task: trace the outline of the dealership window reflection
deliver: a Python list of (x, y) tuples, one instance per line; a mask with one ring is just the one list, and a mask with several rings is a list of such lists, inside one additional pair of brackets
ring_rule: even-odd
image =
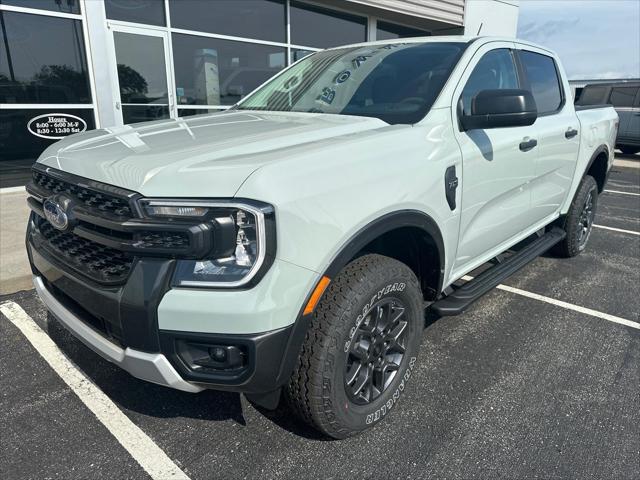
[(232, 105), (283, 68), (286, 63), (286, 49), (282, 47), (254, 44), (180, 34), (173, 34), (173, 56), (175, 65), (177, 105)]
[(77, 20), (14, 12), (0, 11), (0, 53), (0, 103), (91, 103), (90, 87), (87, 69), (81, 22)]
[(77, 14), (81, 14), (80, 5), (80, 0), (0, 0), (0, 5), (16, 6), (18, 7), (31, 8), (66, 13)]

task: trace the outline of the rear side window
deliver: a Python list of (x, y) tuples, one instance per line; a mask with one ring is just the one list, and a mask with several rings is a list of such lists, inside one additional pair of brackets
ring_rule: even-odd
[(613, 88), (610, 96), (609, 103), (613, 104), (615, 108), (616, 107), (632, 107), (633, 105), (634, 99), (638, 91), (638, 87), (616, 87), (618, 88)]
[(583, 90), (581, 95), (577, 103), (579, 105), (594, 105), (603, 104), (607, 102), (606, 95), (607, 97), (608, 89), (610, 87), (602, 86), (586, 86)]
[(463, 115), (471, 115), (471, 102), (474, 96), (482, 90), (497, 89), (517, 89), (519, 84), (515, 64), (510, 49), (496, 49), (485, 54), (476, 65), (465, 86), (462, 95)]
[(556, 67), (556, 62), (550, 57), (536, 53), (523, 50), (520, 55), (530, 86), (538, 108), (538, 114), (551, 113), (559, 109), (562, 102), (562, 94), (560, 88), (560, 81)]
[(537, 105), (538, 113), (542, 114), (554, 112), (558, 110), (562, 103), (562, 98), (560, 82), (554, 60), (548, 56), (528, 51), (521, 51), (521, 58), (525, 72), (528, 78), (531, 90)]

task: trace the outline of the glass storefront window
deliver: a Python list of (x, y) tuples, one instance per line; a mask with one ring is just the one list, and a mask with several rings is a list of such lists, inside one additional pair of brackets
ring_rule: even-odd
[(91, 103), (90, 85), (87, 70), (85, 49), (81, 21), (63, 18), (4, 11), (0, 11), (0, 99), (0, 103)]
[[(1, 186), (24, 185), (29, 177), (29, 170), (34, 161), (46, 147), (57, 141), (64, 134), (55, 132), (56, 120), (62, 117), (67, 120), (78, 120), (74, 117), (81, 119), (74, 126), (78, 131), (89, 130), (95, 128), (92, 108), (47, 109), (43, 108), (14, 110), (7, 108), (0, 111), (0, 174)], [(38, 124), (48, 127), (47, 131), (38, 128)], [(47, 114), (55, 115), (55, 118), (48, 118)]]
[(105, 0), (106, 15), (108, 19), (147, 24), (161, 26), (166, 26), (165, 16), (164, 1), (160, 0)]
[(283, 68), (286, 63), (286, 49), (282, 47), (247, 43), (181, 34), (173, 34), (173, 55), (175, 67), (177, 105), (232, 105)]
[(326, 48), (366, 41), (366, 18), (330, 10), (292, 1), (290, 9), (290, 15), (291, 43), (298, 45), (304, 45), (319, 48)]
[(198, 115), (208, 114), (220, 112), (226, 110), (222, 109), (178, 109), (178, 117), (188, 117)]
[(30, 8), (74, 14), (80, 14), (80, 0), (0, 0), (0, 4), (21, 7)]
[(213, 1), (191, 0), (170, 0), (171, 27), (190, 30), (279, 42), (286, 42), (286, 32), (285, 5), (284, 0), (217, 0)]
[(298, 49), (292, 48), (291, 51), (291, 63), (294, 63), (299, 60), (313, 53), (314, 53), (314, 51), (302, 49)]
[(431, 35), (430, 32), (420, 30), (395, 24), (379, 21), (377, 22), (376, 37), (377, 40), (382, 40), (403, 38), (414, 37), (427, 36)]

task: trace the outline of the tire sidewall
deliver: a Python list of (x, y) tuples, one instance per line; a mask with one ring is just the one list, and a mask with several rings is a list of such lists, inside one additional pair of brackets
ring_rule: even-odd
[[(328, 422), (336, 422), (351, 431), (360, 431), (371, 427), (383, 420), (394, 407), (404, 392), (413, 373), (419, 348), (423, 323), (423, 317), (420, 292), (415, 279), (412, 275), (393, 275), (368, 287), (364, 295), (356, 295), (351, 304), (344, 312), (340, 324), (341, 328), (337, 331), (325, 352), (322, 380), (322, 391), (323, 411)], [(366, 405), (358, 405), (349, 398), (345, 389), (345, 367), (348, 357), (348, 351), (360, 324), (375, 303), (384, 299), (398, 299), (405, 308), (405, 317), (407, 321), (406, 350), (401, 366), (388, 388), (374, 401)]]
[(575, 205), (575, 210), (571, 218), (571, 224), (567, 226), (570, 228), (569, 233), (571, 235), (572, 249), (577, 253), (582, 252), (586, 247), (590, 238), (593, 228), (593, 220), (587, 235), (587, 237), (580, 246), (578, 236), (576, 232), (582, 211), (583, 211), (587, 197), (591, 191), (592, 195), (594, 218), (597, 211), (598, 201), (598, 189), (597, 184), (593, 178), (588, 176), (584, 179), (580, 190), (580, 194)]

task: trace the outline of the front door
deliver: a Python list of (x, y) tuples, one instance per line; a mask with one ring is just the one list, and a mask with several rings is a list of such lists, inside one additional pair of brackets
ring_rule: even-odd
[(461, 131), (457, 128), (458, 116), (470, 113), (472, 98), (480, 91), (490, 89), (516, 89), (521, 87), (512, 44), (507, 42), (495, 42), (482, 47), (476, 54), (465, 72), (455, 92), (452, 106), (455, 134), (463, 156), (462, 173), (462, 192), (459, 243), (454, 268), (454, 274), (463, 273), (498, 254), (512, 239), (533, 226), (534, 222), (530, 214), (531, 195), (529, 184), (534, 174), (534, 165), (537, 154), (536, 148), (521, 148), (520, 144), (526, 145), (530, 139), (535, 139), (535, 130), (533, 126), (484, 129)]
[(120, 120), (120, 125), (160, 119), (172, 118), (176, 116), (172, 83), (172, 77), (168, 68), (170, 64), (168, 54), (168, 38), (166, 32), (146, 28), (128, 27), (110, 24), (110, 29), (113, 36), (113, 53), (117, 70), (113, 76), (117, 83), (115, 90), (114, 107), (116, 111), (116, 119)]

